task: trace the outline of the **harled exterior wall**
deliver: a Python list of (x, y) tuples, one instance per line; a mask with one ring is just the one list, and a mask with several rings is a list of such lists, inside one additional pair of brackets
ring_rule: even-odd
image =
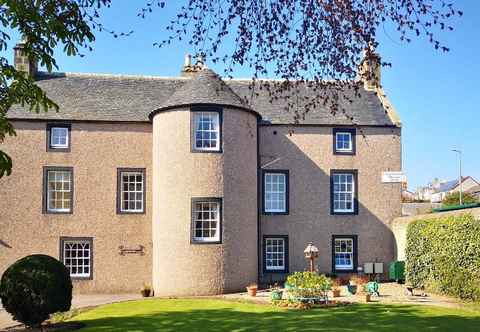
[[(356, 135), (356, 156), (333, 155), (332, 126), (259, 126), (260, 165), (269, 164), (264, 168), (290, 170), (289, 215), (260, 216), (260, 234), (257, 234), (257, 202), (261, 203), (257, 183), (257, 119), (251, 113), (233, 109), (223, 110), (223, 153), (192, 153), (190, 149), (191, 113), (187, 108), (157, 113), (152, 124), (125, 124), (72, 122), (71, 153), (46, 152), (46, 122), (15, 122), (18, 136), (7, 140), (1, 147), (14, 158), (14, 174), (0, 179), (0, 274), (15, 260), (32, 253), (44, 253), (59, 258), (59, 237), (93, 237), (93, 280), (75, 281), (75, 292), (135, 292), (145, 283), (153, 283), (156, 296), (207, 295), (240, 290), (259, 276), (265, 284), (284, 278), (285, 274), (264, 273), (262, 264), (258, 272), (257, 235), (289, 235), (289, 272), (302, 271), (307, 267), (302, 251), (310, 240), (319, 247), (318, 269), (328, 274), (332, 269), (332, 235), (358, 235), (358, 263), (377, 261), (387, 263), (395, 258), (396, 248), (390, 222), (401, 214), (401, 184), (381, 183), (382, 171), (401, 171), (401, 143), (400, 128), (382, 127), (363, 127)], [(74, 168), (74, 199), (73, 214), (42, 214), (42, 166), (68, 166)], [(195, 197), (223, 197), (222, 244), (191, 244), (191, 200)], [(121, 215), (116, 213), (117, 167), (146, 168), (146, 213), (139, 215)], [(330, 215), (330, 169), (358, 169), (358, 186), (359, 214), (351, 216)], [(144, 245), (146, 254), (119, 255), (119, 245), (132, 248)], [(263, 247), (260, 252), (260, 262), (263, 256)]]
[[(153, 193), (153, 284), (156, 296), (209, 295), (242, 290), (248, 283), (257, 281), (257, 140), (256, 117), (248, 112), (232, 109), (223, 109), (223, 153), (191, 152), (191, 120), (192, 114), (188, 108), (179, 108), (170, 111), (157, 113), (153, 120), (153, 180), (154, 184)], [(191, 198), (222, 198), (223, 214), (221, 244), (205, 244), (191, 243)]]
[[(401, 183), (381, 183), (381, 175), (383, 171), (401, 171), (401, 143), (400, 128), (378, 127), (363, 127), (361, 131), (357, 129), (356, 140), (356, 155), (334, 155), (333, 150), (333, 140), (332, 127), (296, 126), (261, 126), (260, 131), (260, 158), (262, 166), (269, 163), (266, 169), (289, 170), (289, 180), (290, 184), (289, 203), (290, 210), (288, 215), (261, 215), (260, 231), (262, 235), (288, 235), (289, 247), (289, 272), (306, 270), (307, 266), (303, 251), (310, 241), (319, 248), (319, 258), (315, 261), (320, 272), (332, 273), (332, 235), (358, 235), (358, 266), (363, 267), (363, 263), (376, 261), (387, 263), (395, 259), (395, 243), (390, 224), (393, 219), (401, 215)], [(358, 169), (358, 215), (330, 215), (330, 173), (331, 169)], [(268, 284), (285, 277), (284, 273), (264, 273), (261, 269), (262, 281)]]
[[(14, 166), (12, 175), (0, 178), (0, 274), (11, 264), (20, 258), (32, 253), (43, 253), (59, 258), (60, 244), (60, 237), (93, 237), (93, 280), (74, 280), (74, 292), (88, 293), (109, 292), (137, 292), (144, 283), (151, 283), (152, 246), (151, 241), (151, 155), (152, 137), (150, 124), (72, 123), (71, 140), (71, 152), (46, 152), (46, 122), (22, 122), (15, 121), (14, 125), (17, 131), (17, 137), (7, 138), (1, 148), (13, 157)], [(74, 195), (73, 214), (42, 214), (43, 166), (66, 166), (73, 167), (74, 177)], [(116, 213), (117, 167), (146, 168), (146, 213), (137, 215), (122, 215)], [(132, 254), (121, 256), (118, 249), (120, 245), (135, 248), (142, 244), (145, 248), (144, 255)]]

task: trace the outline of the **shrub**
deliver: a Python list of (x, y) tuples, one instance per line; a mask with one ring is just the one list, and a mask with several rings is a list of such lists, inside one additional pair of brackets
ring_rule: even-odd
[[(458, 192), (454, 192), (449, 194), (444, 198), (442, 202), (442, 206), (445, 207), (451, 206), (460, 205), (460, 193)], [(469, 204), (478, 203), (478, 199), (470, 193), (464, 193), (466, 192), (462, 193), (462, 203), (465, 204)]]
[(296, 272), (287, 277), (287, 284), (291, 287), (288, 292), (292, 295), (297, 298), (326, 298), (326, 292), (331, 289), (331, 280), (324, 275), (318, 274), (314, 272)]
[(480, 221), (476, 221), (471, 214), (463, 214), (465, 215), (449, 216), (441, 218), (414, 221), (407, 228), (406, 262), (405, 269), (406, 281), (414, 287), (419, 288), (424, 287), (448, 295), (456, 296), (463, 299), (480, 300), (480, 242)]
[(0, 282), (0, 297), (5, 310), (11, 314), (14, 319), (30, 327), (38, 326), (53, 313), (60, 311), (67, 311), (70, 309), (72, 296), (72, 283), (67, 269), (61, 262), (49, 256), (43, 255), (31, 255), (18, 260), (5, 271)]

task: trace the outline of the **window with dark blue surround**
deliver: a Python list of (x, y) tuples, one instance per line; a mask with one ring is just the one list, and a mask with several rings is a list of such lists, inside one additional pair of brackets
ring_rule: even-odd
[(333, 150), (334, 154), (355, 155), (356, 151), (356, 128), (333, 128)]
[(331, 214), (358, 214), (358, 174), (357, 170), (331, 170)]
[(263, 170), (263, 214), (289, 214), (289, 170)]
[(355, 235), (332, 235), (332, 273), (347, 272), (356, 272), (358, 264), (358, 248), (357, 239), (359, 238)]
[(263, 261), (264, 273), (288, 273), (289, 268), (288, 265), (288, 235), (264, 235), (263, 240), (263, 254), (264, 259)]
[(210, 243), (214, 243), (216, 244), (221, 243), (222, 209), (222, 198), (192, 198), (192, 236), (191, 243), (203, 243), (205, 244)]
[(222, 152), (222, 110), (218, 108), (202, 107), (195, 107), (191, 109), (192, 116), (191, 125), (192, 126), (191, 141), (192, 146), (191, 149), (192, 152)]

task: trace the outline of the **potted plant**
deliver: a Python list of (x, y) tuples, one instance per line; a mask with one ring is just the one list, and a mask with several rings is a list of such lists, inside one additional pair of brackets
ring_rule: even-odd
[(351, 295), (355, 295), (357, 292), (357, 280), (355, 276), (352, 276), (350, 280), (348, 281), (347, 286), (348, 293)]
[(151, 295), (152, 291), (152, 287), (148, 284), (144, 284), (141, 289), (142, 290), (140, 290), (143, 297), (149, 297)]
[(371, 300), (371, 293), (367, 292), (365, 294), (365, 302), (370, 302)]
[(332, 293), (332, 297), (340, 297), (341, 289), (340, 290), (341, 283), (339, 279), (337, 278), (336, 278), (332, 280), (332, 287), (331, 285)]
[(283, 292), (278, 285), (279, 284), (275, 284), (272, 288), (272, 290), (270, 296), (271, 300), (274, 301), (281, 300), (283, 296)]
[(249, 296), (255, 297), (257, 292), (258, 286), (256, 283), (251, 283), (253, 284), (249, 284), (246, 288)]
[(349, 284), (347, 287), (350, 294), (354, 295), (358, 293), (364, 293), (364, 286), (368, 281), (368, 277), (366, 276), (353, 275), (350, 279)]

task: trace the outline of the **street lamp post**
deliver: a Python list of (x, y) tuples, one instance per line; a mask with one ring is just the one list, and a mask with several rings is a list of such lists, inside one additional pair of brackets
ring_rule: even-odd
[(460, 205), (463, 205), (463, 201), (462, 182), (462, 151), (457, 149), (453, 149), (452, 151), (458, 153), (459, 157), (459, 187), (460, 185), (459, 192), (459, 199)]

